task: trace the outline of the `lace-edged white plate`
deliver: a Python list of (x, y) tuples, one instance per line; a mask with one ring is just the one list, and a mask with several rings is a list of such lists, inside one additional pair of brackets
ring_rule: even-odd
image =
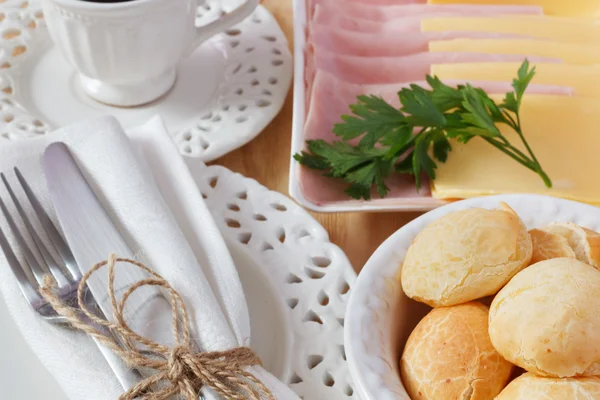
[[(157, 113), (161, 115), (179, 148), (184, 155), (210, 161), (245, 144), (259, 134), (281, 109), (290, 86), (292, 71), (291, 57), (285, 37), (273, 16), (262, 5), (244, 22), (204, 43), (195, 53), (179, 65), (177, 81), (173, 89), (161, 99), (144, 106), (132, 108), (119, 108), (101, 104), (87, 97), (79, 87), (73, 71), (52, 44), (48, 34), (38, 0), (0, 0), (0, 142), (45, 134), (55, 128), (86, 118), (110, 113), (118, 118), (125, 128), (137, 126)], [(219, 1), (209, 0), (197, 10), (197, 24), (203, 25), (231, 7), (230, 0), (222, 8)]]
[[(330, 242), (326, 230), (304, 210), (282, 194), (269, 190), (255, 181), (222, 167), (188, 163), (211, 212), (226, 241), (238, 268), (249, 305), (253, 341), (252, 345), (262, 357), (266, 367), (290, 386), (301, 398), (315, 400), (331, 400), (358, 399), (350, 378), (343, 338), (344, 319), (350, 288), (356, 279), (356, 275), (343, 251)], [(268, 327), (279, 327), (274, 330)]]
[(516, 211), (529, 229), (546, 225), (553, 222), (572, 222), (596, 231), (600, 229), (600, 208), (576, 202), (541, 195), (500, 195), (496, 196), (480, 197), (449, 204), (427, 213), (399, 229), (382, 244), (369, 259), (353, 287), (348, 307), (345, 335), (349, 364), (359, 397), (364, 400), (410, 400), (400, 378), (398, 363), (400, 355), (408, 336), (421, 318), (431, 309), (427, 306), (409, 299), (402, 290), (399, 275), (399, 269), (408, 248), (416, 236), (426, 225), (448, 213), (474, 207), (493, 209), (498, 207), (501, 202), (505, 202)]

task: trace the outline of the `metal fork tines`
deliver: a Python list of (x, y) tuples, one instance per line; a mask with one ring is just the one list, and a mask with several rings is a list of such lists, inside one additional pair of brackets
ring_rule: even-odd
[[(32, 190), (18, 169), (14, 168), (16, 178), (28, 201), (21, 202), (4, 174), (0, 172), (0, 177), (17, 212), (12, 214), (0, 195), (0, 209), (15, 240), (15, 247), (23, 253), (24, 263), (20, 262), (15, 253), (19, 253), (10, 244), (5, 233), (0, 227), (0, 248), (4, 254), (23, 294), (33, 309), (42, 317), (52, 323), (62, 324), (68, 322), (66, 318), (59, 316), (40, 294), (39, 290), (46, 276), (52, 276), (57, 283), (58, 295), (61, 301), (79, 309), (77, 302), (77, 289), (81, 281), (82, 275), (79, 267), (68, 245), (34, 194)], [(139, 371), (131, 368), (107, 347), (103, 345), (96, 337), (92, 337), (125, 391), (141, 379)], [(95, 310), (99, 317), (106, 319), (90, 291), (86, 290), (83, 301), (88, 309)], [(100, 325), (93, 325), (102, 335), (113, 338), (118, 341), (119, 337), (114, 337), (109, 330)], [(30, 203), (36, 217), (30, 218), (25, 210), (26, 203)], [(24, 227), (20, 229), (15, 219), (17, 213)], [(48, 247), (43, 240), (41, 235), (47, 236)], [(83, 321), (92, 322), (82, 315)], [(35, 225), (42, 227), (36, 230)]]
[(53, 256), (50, 248), (46, 246), (40, 235), (34, 227), (34, 223), (27, 214), (4, 173), (0, 173), (0, 177), (18, 213), (29, 236), (32, 240), (28, 241), (9, 211), (6, 203), (0, 198), (0, 208), (5, 218), (18, 246), (23, 253), (24, 263), (20, 263), (4, 232), (0, 228), (0, 246), (16, 278), (22, 292), (35, 311), (43, 317), (58, 323), (64, 319), (57, 315), (38, 292), (45, 276), (49, 274), (55, 279), (61, 300), (71, 303), (74, 298), (77, 288), (82, 276), (74, 257), (66, 243), (35, 195), (18, 168), (14, 168), (15, 175), (33, 210), (48, 240), (57, 256)]

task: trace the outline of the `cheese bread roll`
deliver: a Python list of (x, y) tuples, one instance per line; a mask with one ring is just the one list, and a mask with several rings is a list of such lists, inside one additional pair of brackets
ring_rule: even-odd
[(544, 376), (557, 377), (590, 376), (600, 374), (600, 309), (597, 305), (600, 297), (600, 272), (591, 266), (571, 258), (557, 258), (536, 263), (520, 272), (496, 295), (490, 307), (489, 328), (490, 337), (494, 346), (506, 359), (528, 371)]
[(493, 347), (488, 335), (488, 308), (481, 303), (472, 302), (456, 306), (439, 308), (433, 310), (421, 320), (408, 339), (400, 364), (403, 383), (412, 399), (435, 400), (461, 399), (478, 400), (492, 400), (505, 386), (511, 374), (513, 366), (499, 355)]
[[(600, 267), (600, 234), (591, 230), (584, 228), (573, 223), (556, 223), (540, 229), (544, 232), (557, 238), (562, 238), (572, 250), (573, 258), (577, 258), (578, 260), (598, 268)], [(542, 254), (536, 254), (536, 247), (534, 243), (534, 258), (546, 259), (553, 258), (550, 253), (546, 258), (541, 258)], [(560, 253), (565, 251), (564, 245), (559, 245)], [(571, 257), (565, 253), (564, 256)]]
[(562, 378), (539, 377), (531, 373), (527, 373), (512, 381), (494, 400), (524, 400), (541, 399), (564, 400), (600, 400), (600, 377)]
[(532, 254), (532, 244), (530, 236), (525, 226), (516, 213), (506, 205), (502, 203), (502, 209), (494, 210), (475, 208), (449, 213), (430, 224), (419, 233), (408, 250), (401, 270), (401, 281), (404, 292), (410, 297), (435, 307), (456, 305), (497, 293), (516, 273), (529, 264)]
[(567, 257), (568, 258), (577, 258), (567, 239), (559, 234), (548, 232), (542, 229), (533, 229), (529, 231), (532, 241), (533, 249), (531, 263), (533, 264), (547, 259)]

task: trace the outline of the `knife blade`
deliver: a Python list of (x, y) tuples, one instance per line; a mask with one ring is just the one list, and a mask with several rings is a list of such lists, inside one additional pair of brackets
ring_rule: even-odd
[[(112, 222), (83, 175), (65, 143), (54, 143), (47, 148), (44, 155), (44, 167), (48, 189), (62, 230), (81, 271), (85, 273), (95, 264), (107, 259), (111, 251), (120, 257), (133, 258), (133, 254)], [(141, 379), (139, 372), (130, 368), (115, 354), (100, 343), (96, 342), (106, 360), (124, 389), (128, 389)], [(88, 287), (105, 316), (112, 316), (112, 308), (107, 295), (108, 276), (97, 273), (88, 280)], [(116, 280), (142, 279), (146, 276), (138, 269), (129, 271), (125, 277), (122, 271), (117, 271)]]

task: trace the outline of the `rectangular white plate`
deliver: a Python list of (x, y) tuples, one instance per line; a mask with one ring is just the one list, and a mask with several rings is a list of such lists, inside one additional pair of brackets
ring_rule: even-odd
[(293, 159), (293, 155), (303, 150), (304, 146), (303, 132), (306, 115), (305, 104), (305, 89), (304, 68), (305, 64), (304, 51), (306, 43), (306, 27), (307, 19), (306, 0), (293, 0), (294, 36), (294, 82), (292, 140), (290, 168), (289, 193), (292, 198), (301, 205), (311, 210), (319, 212), (380, 211), (427, 211), (448, 203), (449, 202), (431, 197), (414, 198), (389, 197), (384, 199), (374, 198), (369, 201), (360, 201), (349, 198), (344, 201), (320, 204), (313, 203), (304, 197), (300, 186), (300, 165)]

